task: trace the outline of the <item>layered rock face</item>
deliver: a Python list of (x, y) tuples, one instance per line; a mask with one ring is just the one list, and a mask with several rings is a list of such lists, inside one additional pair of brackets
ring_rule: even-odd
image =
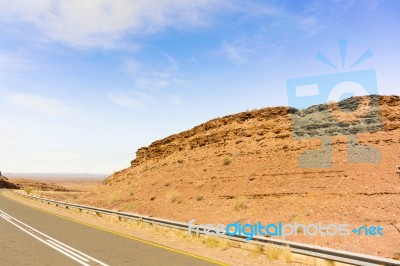
[[(246, 112), (215, 119), (186, 131), (155, 142), (138, 150), (131, 166), (107, 178), (99, 188), (78, 199), (83, 203), (183, 221), (195, 219), (199, 222), (219, 223), (240, 222), (287, 222), (300, 221), (304, 223), (347, 223), (352, 225), (379, 224), (385, 227), (385, 237), (378, 240), (371, 238), (295, 238), (291, 240), (314, 243), (344, 249), (379, 255), (399, 252), (392, 247), (400, 245), (400, 177), (395, 172), (395, 166), (400, 163), (400, 96), (372, 96), (368, 105), (363, 105), (363, 97), (354, 97), (340, 102), (334, 112), (331, 105), (320, 105), (301, 110), (284, 107), (268, 108)], [(303, 155), (307, 151), (321, 151), (325, 149), (331, 151), (329, 159)]]

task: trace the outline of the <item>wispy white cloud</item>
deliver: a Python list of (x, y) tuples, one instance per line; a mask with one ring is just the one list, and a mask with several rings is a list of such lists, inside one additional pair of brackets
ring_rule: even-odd
[(321, 32), (330, 26), (329, 25), (329, 24), (319, 18), (318, 16), (314, 15), (309, 15), (305, 16), (301, 16), (295, 17), (293, 19), (294, 23), (298, 29), (305, 33), (306, 36), (312, 36)]
[(0, 79), (16, 79), (20, 78), (21, 74), (26, 71), (29, 71), (33, 69), (37, 69), (40, 67), (37, 63), (33, 63), (33, 62), (19, 55), (16, 55), (12, 53), (8, 53), (0, 52)]
[(219, 52), (221, 54), (234, 64), (239, 65), (246, 64), (248, 61), (248, 57), (253, 53), (252, 50), (251, 50), (244, 46), (240, 44), (232, 44), (225, 42), (224, 42)]
[(310, 38), (333, 27), (349, 14), (353, 9), (355, 1), (344, 1), (340, 3), (330, 5), (326, 5), (323, 1), (315, 0), (305, 3), (298, 3), (294, 4), (282, 2), (248, 1), (239, 6), (236, 2), (230, 2), (230, 13), (235, 15), (240, 18), (237, 19), (239, 27), (247, 27), (248, 31), (238, 30), (237, 34), (233, 34), (222, 42), (219, 47), (214, 48), (211, 53), (218, 56), (223, 56), (232, 63), (236, 65), (242, 65), (250, 63), (254, 58), (256, 63), (260, 58), (275, 57), (287, 46), (292, 44), (296, 40), (302, 40)]
[(177, 106), (181, 106), (182, 104), (182, 99), (177, 95), (171, 95), (167, 97), (167, 101), (171, 104)]
[(132, 78), (134, 85), (132, 89), (133, 90), (110, 94), (108, 97), (111, 102), (120, 106), (135, 109), (143, 109), (152, 104), (156, 104), (161, 102), (179, 106), (181, 103), (180, 99), (175, 95), (162, 99), (158, 93), (160, 89), (170, 88), (182, 83), (185, 82), (181, 77), (179, 63), (171, 55), (159, 50), (157, 54), (161, 55), (155, 58), (156, 62), (140, 62), (134, 59), (126, 60), (122, 67), (122, 71), (129, 75)]
[(4, 21), (19, 21), (26, 28), (28, 24), (41, 33), (43, 38), (52, 41), (60, 42), (78, 48), (96, 47), (101, 48), (118, 48), (125, 34), (129, 33), (136, 34), (149, 34), (161, 31), (167, 28), (182, 28), (203, 26), (209, 22), (209, 14), (225, 1), (223, 0), (194, 0), (190, 1), (174, 0), (167, 1), (159, 0), (133, 0), (70, 0), (66, 1), (60, 0), (16, 0), (11, 2), (6, 0), (0, 0), (0, 19)]
[(8, 53), (0, 53), (0, 68), (1, 70), (10, 69), (27, 69), (32, 68), (32, 62), (19, 56)]
[(138, 61), (131, 59), (127, 60), (122, 67), (122, 69), (124, 72), (132, 77), (135, 84), (136, 89), (147, 90), (151, 90), (169, 87), (184, 82), (180, 75), (180, 71), (178, 62), (170, 55), (161, 51), (160, 50), (161, 58), (155, 63), (139, 63)]
[(352, 0), (344, 1), (332, 1), (331, 5), (326, 5), (324, 1), (315, 0), (306, 3), (298, 12), (294, 12), (288, 9), (284, 17), (293, 27), (296, 27), (303, 32), (310, 36), (314, 35), (326, 30), (330, 27), (334, 26), (342, 20), (349, 15), (350, 12), (354, 11), (353, 8), (357, 1)]
[(234, 12), (244, 14), (250, 14), (253, 16), (258, 16), (279, 17), (283, 17), (286, 15), (286, 11), (282, 4), (280, 5), (275, 4), (265, 1), (246, 1), (236, 2), (232, 1), (228, 4), (226, 4), (231, 12)]
[(109, 100), (115, 104), (120, 106), (135, 109), (144, 109), (147, 105), (151, 104), (156, 103), (156, 100), (152, 97), (142, 92), (129, 92), (125, 91), (123, 92), (115, 93), (108, 96)]
[(142, 68), (142, 64), (135, 60), (129, 59), (131, 60), (127, 60), (123, 66), (123, 70), (128, 74), (133, 75), (131, 74), (139, 73), (139, 72)]
[(60, 100), (42, 96), (31, 94), (19, 92), (9, 92), (4, 94), (4, 96), (9, 103), (22, 109), (41, 113), (52, 116), (61, 117), (71, 117), (79, 114), (82, 112), (77, 107), (67, 104)]

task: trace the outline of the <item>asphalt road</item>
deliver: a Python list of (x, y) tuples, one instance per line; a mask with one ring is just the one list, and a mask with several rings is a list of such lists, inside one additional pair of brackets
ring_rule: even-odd
[(55, 216), (20, 204), (0, 195), (0, 265), (172, 265), (176, 266), (181, 265), (217, 265), (212, 262), (141, 242), (98, 229)]

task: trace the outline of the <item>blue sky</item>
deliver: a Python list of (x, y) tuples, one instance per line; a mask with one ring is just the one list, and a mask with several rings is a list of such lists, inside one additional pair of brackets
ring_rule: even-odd
[(338, 39), (348, 39), (347, 66), (369, 48), (374, 56), (351, 70), (376, 69), (379, 94), (399, 94), (400, 1), (263, 1), (195, 0), (191, 1), (173, 0), (168, 1), (154, 0), (70, 0), (66, 1), (48, 0), (22, 0), (10, 1), (0, 0), (0, 169), (5, 172), (110, 173), (128, 166), (137, 149), (156, 140), (187, 129), (213, 118), (256, 108), (287, 105), (286, 80), (298, 77), (329, 74), (344, 70), (335, 70), (314, 59), (319, 50), (335, 64), (340, 65)]

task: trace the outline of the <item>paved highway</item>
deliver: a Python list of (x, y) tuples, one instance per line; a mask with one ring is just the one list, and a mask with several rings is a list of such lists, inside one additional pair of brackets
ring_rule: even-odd
[(0, 193), (0, 265), (175, 265), (218, 265), (217, 263), (166, 249), (137, 241), (118, 235), (75, 222), (25, 206), (4, 197)]

